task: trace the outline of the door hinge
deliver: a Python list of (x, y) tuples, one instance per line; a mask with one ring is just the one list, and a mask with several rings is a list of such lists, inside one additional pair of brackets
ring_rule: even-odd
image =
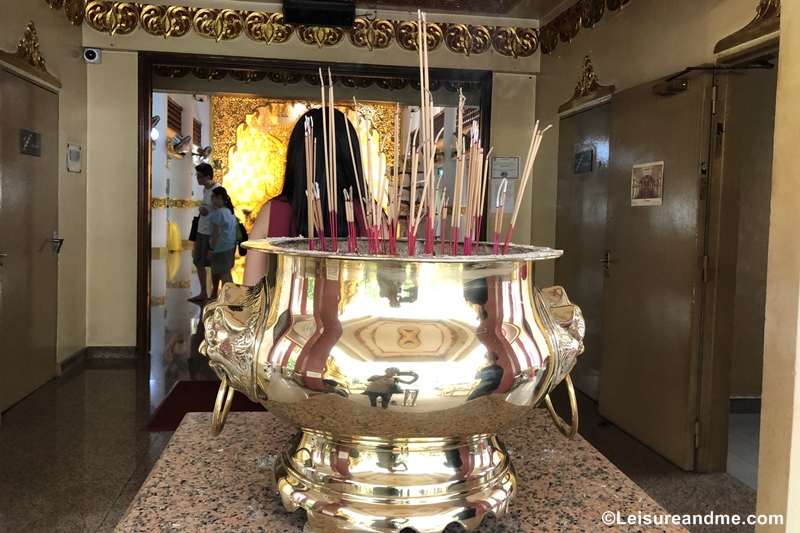
[(700, 422), (696, 420), (695, 424), (694, 433), (694, 445), (695, 449), (699, 449), (700, 445)]
[(709, 276), (708, 274), (709, 268), (709, 258), (707, 255), (703, 255), (702, 277), (702, 282), (707, 284)]
[(711, 111), (712, 115), (716, 115), (716, 108), (718, 92), (718, 87), (714, 84), (711, 89), (712, 93), (711, 94)]

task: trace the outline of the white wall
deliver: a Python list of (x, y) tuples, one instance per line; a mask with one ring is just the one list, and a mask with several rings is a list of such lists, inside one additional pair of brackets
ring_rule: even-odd
[(28, 22), (33, 21), (36, 27), (42, 54), (49, 72), (61, 80), (62, 86), (59, 96), (59, 233), (65, 240), (58, 262), (58, 314), (57, 361), (61, 362), (85, 347), (86, 325), (86, 194), (87, 169), (84, 163), (83, 173), (68, 173), (66, 169), (66, 144), (70, 143), (82, 146), (84, 155), (87, 151), (86, 124), (86, 66), (82, 60), (82, 31), (70, 25), (62, 11), (53, 11), (42, 1), (26, 2), (24, 10), (16, 0), (0, 0), (0, 49), (15, 53), (17, 44), (24, 34)]

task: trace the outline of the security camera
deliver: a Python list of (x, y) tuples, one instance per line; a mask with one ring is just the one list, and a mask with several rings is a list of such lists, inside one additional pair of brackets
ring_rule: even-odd
[(97, 48), (84, 48), (83, 53), (83, 58), (86, 63), (93, 64), (101, 64), (101, 50)]

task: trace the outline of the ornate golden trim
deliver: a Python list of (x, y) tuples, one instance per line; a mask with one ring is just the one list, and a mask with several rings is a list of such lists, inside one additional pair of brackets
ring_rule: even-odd
[(630, 2), (630, 0), (580, 0), (561, 13), (539, 29), (539, 40), (541, 44), (543, 54), (551, 54), (560, 42), (571, 42), (578, 34), (581, 28), (593, 28), (603, 17), (606, 10), (617, 11)]
[(588, 55), (584, 57), (580, 76), (575, 88), (573, 96), (570, 100), (560, 106), (558, 110), (559, 114), (580, 108), (584, 108), (588, 105), (593, 104), (598, 104), (608, 100), (615, 90), (615, 85), (606, 86), (600, 85)]
[(131, 3), (112, 3), (101, 0), (93, 0), (88, 3), (85, 10), (85, 17), (89, 25), (96, 30), (106, 32), (112, 35), (119, 34), (123, 35), (130, 34), (137, 27), (139, 19), (139, 13), (135, 4)]
[(245, 32), (248, 38), (257, 42), (263, 42), (269, 45), (274, 43), (278, 44), (287, 42), (290, 38), (294, 30), (293, 26), (284, 23), (284, 18), (282, 13), (274, 13), (270, 14), (255, 12), (249, 12), (245, 19)]
[[(161, 77), (176, 79), (184, 77), (190, 73), (199, 78), (210, 81), (222, 79), (229, 75), (234, 79), (245, 83), (256, 82), (266, 79), (284, 85), (294, 84), (304, 81), (309, 84), (319, 86), (320, 82), (318, 74), (300, 74), (293, 72), (251, 70), (194, 68), (158, 65), (153, 67), (155, 74)], [(383, 78), (356, 76), (332, 76), (333, 83), (352, 88), (363, 88), (375, 85), (383, 89), (392, 90), (398, 90), (410, 85), (416, 90), (419, 90), (419, 81), (396, 78)], [(430, 80), (430, 90), (435, 91), (443, 87), (450, 92), (456, 92), (460, 89), (465, 93), (479, 89), (479, 84), (474, 82), (465, 82)], [(509, 56), (516, 51), (519, 57), (532, 54), (535, 48), (525, 45), (524, 40), (509, 37), (506, 42), (509, 47)], [(275, 100), (276, 103), (284, 100)]]
[[(348, 31), (336, 28), (285, 24), (283, 14), (235, 10), (118, 2), (107, 0), (90, 0), (85, 6), (85, 19), (91, 28), (111, 35), (132, 33), (139, 25), (150, 35), (168, 37), (181, 37), (192, 31), (203, 37), (217, 41), (231, 41), (244, 35), (251, 40), (269, 45), (288, 42), (294, 34), (303, 43), (320, 48), (339, 46), (347, 36), (352, 46), (372, 51), (386, 49), (395, 41), (404, 50), (415, 52), (418, 27), (417, 21), (372, 20), (357, 18), (353, 28)], [(443, 45), (452, 52), (466, 55), (481, 54), (492, 48), (501, 56), (516, 58), (532, 56), (539, 46), (539, 30), (532, 28), (522, 28), (440, 23), (428, 23), (428, 48), (432, 51)], [(80, 25), (84, 19), (84, 10), (75, 11), (83, 5), (82, 0), (44, 0), (54, 9), (62, 4), (73, 24)], [(596, 10), (591, 12), (593, 17), (597, 18)], [(629, 0), (615, 0), (624, 3)]]
[(151, 200), (151, 209), (166, 209), (168, 205), (168, 198), (152, 197)]
[(165, 306), (166, 300), (166, 296), (151, 296), (150, 299), (150, 307), (161, 307)]
[(44, 58), (42, 56), (34, 23), (30, 21), (27, 26), (24, 34), (19, 42), (15, 53), (11, 53), (0, 51), (0, 60), (57, 88), (62, 88), (61, 82), (54, 76), (47, 71)]
[(169, 201), (169, 208), (182, 208), (189, 209), (197, 207), (195, 204), (196, 201), (190, 198), (188, 199), (184, 199), (171, 198)]
[(370, 20), (363, 18), (356, 18), (353, 27), (348, 34), (350, 41), (353, 46), (360, 48), (366, 47), (369, 51), (387, 48), (394, 41), (395, 35), (395, 26), (391, 21), (385, 20)]
[(714, 53), (718, 54), (735, 47), (779, 31), (780, 27), (780, 0), (761, 0), (756, 10), (756, 15), (754, 19), (743, 28), (732, 34), (720, 40), (715, 46)]
[(191, 288), (191, 279), (184, 279), (186, 280), (168, 281), (165, 286), (169, 289), (187, 289)]

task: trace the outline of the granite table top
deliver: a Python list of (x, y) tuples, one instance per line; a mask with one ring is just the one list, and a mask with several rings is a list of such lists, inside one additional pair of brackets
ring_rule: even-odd
[[(301, 511), (291, 514), (285, 511), (272, 488), (272, 465), (279, 451), (295, 430), (267, 412), (230, 412), (221, 436), (211, 437), (211, 413), (189, 413), (185, 417), (117, 527), (116, 532), (163, 532), (174, 531), (295, 533), (303, 530), (306, 515)], [(613, 533), (643, 531), (685, 532), (685, 528), (675, 525), (644, 525), (642, 519), (646, 515), (661, 523), (667, 512), (580, 436), (568, 439), (559, 434), (544, 409), (536, 409), (520, 427), (502, 436), (514, 463), (519, 483), (517, 496), (508, 513), (501, 520), (488, 516), (475, 531), (480, 533), (555, 532), (582, 532), (609, 531)], [(606, 512), (613, 513), (614, 521), (611, 526), (604, 524), (603, 517)], [(465, 531), (454, 523), (446, 529), (447, 533)]]

